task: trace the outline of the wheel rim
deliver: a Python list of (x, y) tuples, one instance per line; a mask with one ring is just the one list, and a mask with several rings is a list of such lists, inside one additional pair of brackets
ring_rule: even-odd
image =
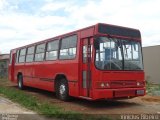
[(20, 79), (18, 83), (19, 84), (19, 88), (23, 87), (22, 86), (21, 81)]
[(60, 85), (60, 94), (63, 95), (65, 93), (66, 89), (65, 90), (65, 85)]

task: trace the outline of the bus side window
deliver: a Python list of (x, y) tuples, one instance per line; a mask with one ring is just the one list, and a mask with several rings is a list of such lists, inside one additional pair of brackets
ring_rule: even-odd
[(27, 48), (24, 48), (20, 50), (19, 61), (19, 63), (21, 63), (25, 62), (26, 49)]
[(18, 63), (19, 54), (19, 50), (17, 50), (16, 55), (16, 63)]
[(28, 47), (27, 52), (26, 58), (26, 62), (32, 62), (34, 57), (34, 54), (35, 46), (30, 46), (32, 47)]
[(46, 60), (56, 60), (58, 57), (59, 41), (60, 40), (53, 40), (55, 41), (48, 42), (47, 46), (46, 55)]
[(45, 45), (45, 43), (39, 45), (38, 46), (37, 44), (35, 56), (35, 61), (43, 61), (44, 59)]
[(10, 58), (9, 62), (11, 65), (12, 61), (12, 50), (10, 53)]
[(60, 54), (59, 58), (62, 59), (74, 59), (76, 55), (76, 51), (77, 41), (77, 35), (72, 35), (74, 36), (70, 36), (62, 39), (61, 44), (60, 50)]

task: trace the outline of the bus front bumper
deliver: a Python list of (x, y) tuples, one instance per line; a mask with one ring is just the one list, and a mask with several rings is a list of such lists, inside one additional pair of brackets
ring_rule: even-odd
[(119, 89), (95, 89), (95, 91), (93, 93), (93, 98), (94, 100), (99, 99), (111, 99), (126, 98), (131, 98), (139, 96), (143, 96), (147, 93), (146, 92), (145, 88), (121, 88)]

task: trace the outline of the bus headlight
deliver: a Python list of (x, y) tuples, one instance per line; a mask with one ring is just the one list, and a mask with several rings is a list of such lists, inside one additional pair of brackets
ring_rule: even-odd
[(140, 86), (140, 82), (137, 82), (137, 86)]
[(108, 82), (98, 82), (97, 84), (97, 88), (109, 88), (110, 86)]
[(143, 81), (139, 81), (141, 82), (137, 82), (137, 87), (140, 87), (145, 86), (145, 82)]
[(102, 83), (100, 84), (101, 88), (104, 88), (106, 86), (104, 85), (106, 84)]

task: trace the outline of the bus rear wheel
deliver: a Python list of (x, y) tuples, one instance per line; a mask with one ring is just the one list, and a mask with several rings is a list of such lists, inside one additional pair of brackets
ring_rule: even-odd
[(20, 75), (18, 77), (18, 88), (22, 90), (24, 89), (23, 81), (23, 77), (24, 76)]
[(68, 84), (66, 79), (62, 78), (58, 84), (57, 83), (56, 95), (59, 99), (65, 101), (69, 100), (69, 89)]

